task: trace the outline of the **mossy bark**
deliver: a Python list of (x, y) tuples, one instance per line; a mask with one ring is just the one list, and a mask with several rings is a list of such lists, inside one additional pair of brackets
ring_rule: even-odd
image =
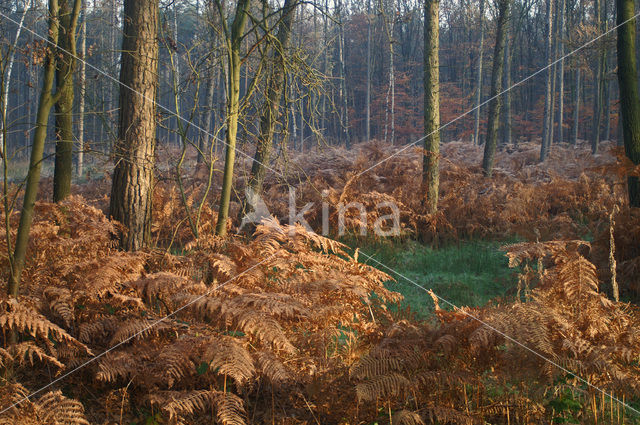
[(73, 171), (73, 143), (74, 137), (73, 132), (74, 74), (76, 50), (76, 28), (71, 18), (71, 0), (60, 0), (59, 6), (60, 32), (58, 43), (59, 49), (56, 68), (56, 92), (60, 95), (55, 107), (55, 124), (56, 136), (55, 163), (53, 187), (53, 202), (59, 202), (65, 199), (71, 193), (71, 183)]

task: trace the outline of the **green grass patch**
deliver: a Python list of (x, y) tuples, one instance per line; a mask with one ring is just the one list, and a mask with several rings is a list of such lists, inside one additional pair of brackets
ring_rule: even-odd
[[(509, 268), (507, 259), (500, 248), (505, 242), (477, 240), (459, 242), (434, 249), (410, 240), (399, 241), (387, 240), (347, 242), (350, 246), (360, 246), (360, 250), (394, 270), (390, 271), (361, 255), (359, 260), (386, 272), (395, 278), (397, 282), (388, 282), (387, 288), (402, 293), (405, 299), (400, 307), (409, 307), (420, 318), (427, 318), (432, 314), (434, 307), (432, 299), (424, 289), (431, 289), (439, 296), (457, 306), (483, 306), (493, 299), (503, 297), (513, 292), (517, 284), (517, 271)], [(450, 308), (446, 303), (441, 302), (441, 307)]]

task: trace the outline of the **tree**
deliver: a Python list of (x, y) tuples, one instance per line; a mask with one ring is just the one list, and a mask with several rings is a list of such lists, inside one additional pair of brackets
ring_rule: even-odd
[(76, 45), (76, 29), (77, 21), (72, 20), (71, 0), (59, 0), (59, 17), (60, 21), (59, 50), (56, 69), (56, 88), (59, 98), (55, 106), (55, 118), (56, 142), (55, 163), (53, 187), (53, 202), (59, 202), (63, 200), (71, 193), (71, 180), (73, 172), (73, 144), (74, 140), (73, 129), (74, 84), (73, 77), (75, 71)]
[[(593, 116), (593, 124), (591, 137), (591, 149), (593, 154), (598, 153), (600, 140), (600, 136), (603, 107), (602, 102), (603, 97), (605, 74), (606, 52), (604, 47), (600, 45), (597, 61), (597, 70), (594, 76), (594, 93)], [(599, 34), (603, 34), (607, 13), (606, 0), (594, 0), (595, 22)]]
[(120, 80), (120, 106), (118, 136), (115, 148), (115, 167), (111, 192), (110, 217), (121, 222), (128, 231), (120, 237), (121, 247), (127, 250), (139, 250), (149, 241), (152, 209), (152, 193), (156, 139), (156, 108), (158, 49), (158, 0), (125, 0)]
[(424, 129), (425, 133), (422, 180), (426, 212), (432, 214), (437, 211), (439, 192), (440, 119), (439, 49), (439, 0), (424, 0), (424, 7)]
[(482, 166), (486, 176), (491, 176), (493, 168), (494, 157), (497, 144), (501, 99), (500, 95), (503, 67), (504, 53), (504, 49), (506, 38), (506, 29), (508, 18), (510, 0), (499, 0), (498, 7), (497, 29), (495, 46), (494, 51), (491, 84), (491, 99), (489, 103), (488, 120), (487, 132)]
[(227, 94), (226, 119), (227, 123), (226, 136), (226, 150), (222, 189), (216, 227), (216, 234), (222, 237), (226, 236), (234, 169), (237, 133), (240, 111), (239, 107), (240, 89), (241, 50), (244, 32), (248, 16), (248, 11), (250, 0), (241, 0), (237, 2), (234, 19), (230, 29), (229, 29), (224, 17), (224, 11), (221, 0), (215, 0), (219, 12), (224, 34), (227, 60)]
[[(636, 55), (635, 45), (636, 41), (636, 21), (634, 17), (635, 13), (633, 0), (617, 0), (617, 44), (618, 78), (620, 97), (624, 143), (626, 155), (636, 165), (640, 165), (640, 98), (638, 94)], [(629, 201), (632, 207), (640, 207), (640, 179), (632, 175), (628, 180)]]
[(564, 124), (564, 59), (565, 51), (564, 47), (565, 29), (565, 0), (560, 0), (558, 4), (558, 20), (559, 26), (557, 32), (557, 42), (559, 61), (557, 65), (558, 79), (557, 85), (558, 87), (558, 103), (557, 120), (558, 124), (557, 143), (561, 144), (564, 140), (563, 128)]
[(480, 132), (480, 113), (482, 97), (482, 84), (483, 62), (484, 38), (484, 10), (485, 0), (480, 0), (480, 38), (478, 59), (476, 81), (475, 106), (476, 108), (474, 112), (475, 117), (474, 132), (474, 145), (480, 145), (480, 140), (479, 136)]
[(367, 76), (366, 99), (366, 141), (370, 141), (371, 137), (371, 96), (372, 74), (372, 65), (371, 61), (372, 47), (372, 31), (371, 8), (371, 0), (367, 0)]
[(86, 63), (87, 59), (86, 38), (87, 19), (86, 6), (86, 2), (83, 2), (83, 6), (82, 10), (83, 18), (81, 30), (81, 59), (79, 80), (80, 90), (80, 96), (78, 110), (78, 144), (77, 167), (77, 173), (78, 177), (83, 177), (84, 159), (85, 120), (86, 88)]
[[(551, 118), (551, 111), (552, 107), (551, 103), (552, 93), (552, 67), (550, 66), (546, 69), (547, 80), (546, 78), (545, 92), (543, 125), (541, 149), (540, 154), (540, 161), (543, 162), (547, 157), (549, 149), (550, 133), (553, 130), (550, 128)], [(551, 58), (552, 46), (553, 20), (553, 13), (552, 0), (547, 0), (546, 13), (546, 19), (547, 29), (545, 40), (545, 62), (548, 64)]]
[[(277, 35), (271, 56), (272, 67), (267, 77), (266, 86), (266, 94), (260, 119), (260, 125), (257, 145), (248, 186), (254, 194), (261, 194), (266, 171), (266, 166), (270, 160), (276, 123), (281, 115), (281, 101), (285, 84), (286, 66), (286, 56), (289, 45), (294, 12), (300, 0), (285, 0), (282, 10), (282, 14)], [(252, 203), (246, 201), (242, 213), (247, 213), (246, 209)]]
[[(43, 81), (36, 119), (36, 127), (34, 132), (31, 153), (19, 223), (13, 253), (10, 257), (10, 274), (8, 288), (9, 296), (18, 297), (21, 274), (24, 268), (29, 237), (39, 185), (50, 111), (61, 96), (60, 92), (52, 93), (56, 70), (56, 59), (61, 53), (54, 47), (50, 47), (46, 53)], [(48, 46), (58, 46), (60, 27), (60, 9), (58, 0), (49, 0), (48, 35)], [(80, 12), (81, 0), (75, 0), (71, 16), (72, 26), (75, 27)], [(9, 243), (8, 248), (11, 252), (11, 244)], [(70, 78), (68, 74), (64, 78)]]

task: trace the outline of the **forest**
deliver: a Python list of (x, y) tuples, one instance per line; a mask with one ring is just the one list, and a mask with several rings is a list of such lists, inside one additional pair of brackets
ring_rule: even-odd
[(640, 424), (640, 92), (638, 3), (629, 0), (0, 0), (0, 219), (0, 425), (212, 425)]

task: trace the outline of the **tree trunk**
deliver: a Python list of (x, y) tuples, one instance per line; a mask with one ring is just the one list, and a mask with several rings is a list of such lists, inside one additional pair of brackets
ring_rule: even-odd
[[(200, 164), (204, 162), (205, 150), (209, 148), (210, 143), (213, 143), (213, 138), (210, 136), (212, 128), (212, 111), (214, 107), (215, 83), (217, 76), (211, 68), (210, 73), (207, 83), (207, 91), (206, 104), (204, 114), (204, 130), (199, 140), (198, 148), (197, 163)], [(214, 65), (213, 62), (210, 65), (212, 69)]]
[(489, 108), (487, 132), (482, 166), (486, 176), (491, 176), (492, 172), (497, 141), (501, 101), (500, 97), (504, 55), (504, 48), (506, 36), (506, 30), (509, 12), (510, 0), (499, 0), (498, 8), (497, 29), (493, 61), (491, 85), (491, 100), (489, 103)]
[(86, 94), (86, 23), (87, 19), (86, 6), (86, 2), (83, 2), (83, 20), (81, 30), (81, 57), (79, 82), (80, 88), (78, 127), (78, 144), (77, 167), (77, 176), (81, 178), (83, 176), (84, 166), (84, 146), (85, 134), (84, 134)]
[[(13, 254), (10, 259), (10, 274), (8, 286), (9, 296), (18, 297), (20, 280), (24, 267), (29, 238), (30, 230), (32, 224), (35, 204), (38, 192), (43, 157), (47, 133), (49, 115), (52, 108), (58, 99), (58, 94), (53, 95), (52, 91), (56, 72), (56, 62), (57, 52), (51, 48), (46, 56), (44, 69), (43, 82), (36, 118), (36, 127), (33, 138), (29, 168), (26, 181), (23, 201)], [(59, 5), (57, 0), (49, 0), (49, 27), (48, 31), (50, 45), (58, 46), (59, 30)], [(71, 18), (73, 28), (77, 20), (80, 9), (81, 0), (75, 0), (74, 7)]]
[[(633, 0), (617, 0), (617, 35), (618, 81), (619, 85), (623, 135), (626, 155), (636, 165), (640, 164), (640, 99), (638, 93), (638, 88), (635, 45), (636, 41), (636, 19), (632, 19), (635, 14)], [(640, 182), (638, 177), (629, 177), (628, 182), (629, 199), (631, 207), (640, 207)], [(622, 25), (631, 18), (632, 20)]]
[(480, 145), (479, 133), (480, 125), (480, 106), (482, 99), (483, 54), (484, 44), (484, 13), (485, 0), (480, 0), (480, 37), (479, 52), (477, 70), (476, 97), (476, 101), (474, 133), (474, 145)]
[[(261, 195), (266, 172), (266, 167), (270, 160), (276, 123), (281, 115), (281, 102), (284, 89), (286, 70), (285, 58), (289, 45), (294, 12), (299, 0), (285, 0), (282, 10), (282, 17), (280, 21), (276, 40), (277, 44), (272, 51), (272, 58), (273, 68), (267, 78), (267, 88), (266, 97), (260, 119), (260, 131), (248, 186), (256, 195)], [(245, 209), (250, 206), (250, 202), (245, 202)]]
[[(604, 109), (603, 113), (604, 121), (604, 129), (603, 140), (608, 141), (610, 140), (611, 136), (611, 85), (608, 77), (605, 77), (604, 97)], [(609, 65), (607, 60), (605, 70), (605, 76), (608, 74)]]
[(76, 43), (76, 29), (71, 18), (71, 0), (60, 0), (59, 4), (61, 32), (59, 36), (59, 51), (57, 59), (56, 76), (56, 91), (59, 95), (59, 99), (55, 106), (55, 126), (56, 136), (55, 163), (53, 187), (53, 202), (62, 202), (71, 192), (71, 180), (73, 172), (73, 144), (74, 140), (73, 129), (73, 115), (74, 89), (73, 76), (75, 71)]
[(368, 0), (367, 5), (367, 19), (368, 23), (367, 30), (367, 76), (366, 99), (366, 141), (370, 141), (371, 135), (371, 95), (372, 73), (371, 52), (372, 54), (372, 33), (371, 10), (371, 0)]
[[(349, 149), (351, 144), (350, 137), (348, 106), (348, 100), (346, 76), (345, 44), (344, 26), (342, 12), (342, 0), (338, 0), (337, 6), (338, 10), (338, 18), (339, 32), (338, 36), (339, 56), (340, 78), (340, 89), (341, 93), (343, 114), (341, 126), (344, 133), (346, 149)], [(303, 128), (301, 123), (301, 129)]]
[(558, 69), (558, 63), (556, 63), (558, 56), (558, 47), (559, 43), (558, 39), (559, 17), (558, 8), (559, 10), (559, 6), (556, 2), (555, 6), (555, 10), (553, 28), (554, 37), (553, 38), (553, 57), (551, 61), (554, 63), (552, 67), (553, 72), (552, 77), (551, 95), (550, 104), (550, 109), (548, 117), (549, 123), (549, 131), (547, 134), (548, 140), (546, 144), (547, 148), (547, 156), (550, 151), (554, 141), (554, 132), (555, 128), (554, 123), (555, 118), (556, 92), (556, 88)]
[(424, 49), (424, 123), (425, 136), (422, 179), (425, 209), (427, 213), (432, 214), (437, 211), (439, 192), (440, 121), (440, 115), (439, 111), (440, 101), (439, 70), (439, 0), (424, 0), (424, 32), (425, 36)]
[[(541, 145), (540, 160), (542, 163), (546, 159), (549, 149), (549, 134), (552, 130), (550, 127), (551, 101), (552, 93), (552, 67), (547, 67), (547, 77), (545, 89), (545, 98), (543, 124), (542, 141)], [(547, 0), (546, 11), (546, 22), (547, 20), (545, 47), (545, 62), (547, 65), (550, 61), (552, 49), (553, 21), (553, 15), (552, 0)]]
[(572, 133), (570, 141), (571, 145), (576, 146), (579, 133), (580, 105), (580, 97), (581, 75), (581, 71), (579, 67), (575, 71), (575, 80), (573, 108), (573, 122)]
[(564, 124), (564, 59), (562, 59), (565, 54), (564, 44), (565, 28), (565, 0), (561, 0), (558, 4), (559, 9), (558, 12), (558, 18), (559, 24), (557, 40), (560, 60), (557, 65), (558, 69), (558, 80), (557, 84), (558, 88), (558, 102), (557, 121), (558, 125), (557, 138), (557, 143), (561, 144), (564, 140), (563, 128)]
[(156, 137), (156, 107), (158, 52), (158, 0), (124, 0), (124, 21), (120, 80), (121, 84), (120, 97), (119, 131), (115, 149), (115, 167), (111, 192), (110, 217), (123, 223), (127, 229), (127, 233), (121, 236), (121, 247), (127, 250), (137, 250), (148, 244), (150, 233)]
[[(390, 143), (393, 145), (395, 141), (395, 60), (394, 39), (395, 17), (395, 1), (391, 0), (391, 9), (388, 23), (385, 14), (383, 0), (380, 0), (380, 9), (389, 45), (389, 52), (390, 56), (389, 63), (389, 84), (386, 101), (384, 138), (385, 142), (388, 140), (389, 132), (389, 124), (391, 129)], [(391, 119), (389, 123), (389, 114)]]
[(509, 32), (508, 30), (505, 44), (503, 84), (503, 90), (507, 90), (504, 94), (505, 98), (505, 110), (504, 112), (502, 146), (507, 146), (512, 144), (512, 113), (511, 109), (512, 103), (512, 99), (511, 90), (508, 90), (511, 86), (511, 66), (513, 54), (512, 51), (512, 45), (513, 41), (509, 36)]
[[(598, 56), (597, 69), (596, 73), (594, 76), (594, 93), (593, 116), (593, 121), (591, 145), (592, 154), (597, 154), (599, 150), (600, 136), (602, 113), (602, 107), (604, 71), (605, 53), (604, 47), (600, 46), (599, 47), (601, 51)], [(601, 0), (595, 0), (594, 4), (594, 8), (596, 11), (596, 23), (598, 30), (598, 34), (602, 34), (603, 30), (603, 22), (606, 18), (606, 8), (605, 11), (605, 15), (603, 18), (601, 11), (602, 7), (600, 2)], [(606, 1), (602, 0), (604, 4), (606, 4)]]
[[(241, 50), (244, 30), (248, 19), (248, 11), (250, 0), (238, 0), (235, 15), (230, 32), (225, 39), (227, 51), (228, 65), (227, 111), (226, 152), (221, 196), (216, 227), (216, 234), (222, 237), (226, 236), (233, 179), (237, 133), (238, 129), (241, 74)], [(221, 16), (223, 11), (220, 1), (216, 0)]]

